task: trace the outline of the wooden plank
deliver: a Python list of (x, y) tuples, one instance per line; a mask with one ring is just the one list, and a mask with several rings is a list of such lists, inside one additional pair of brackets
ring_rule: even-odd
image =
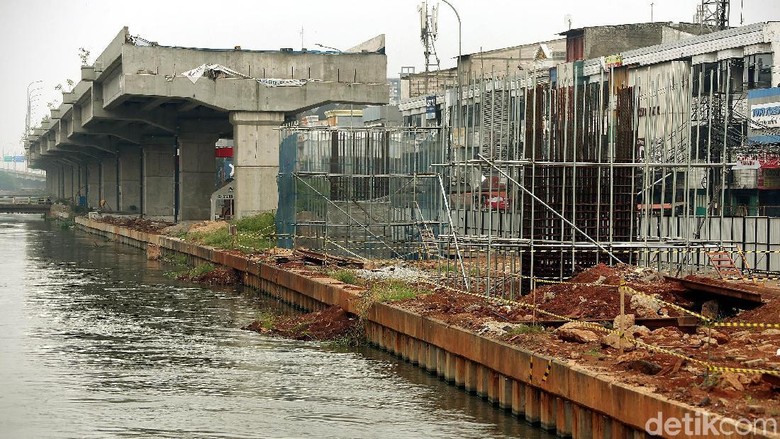
[(677, 281), (694, 293), (701, 295), (705, 293), (723, 298), (735, 299), (747, 302), (756, 305), (762, 304), (762, 297), (761, 293), (753, 292), (738, 288), (738, 285), (731, 286), (725, 285), (715, 285), (690, 279), (670, 277), (666, 278)]

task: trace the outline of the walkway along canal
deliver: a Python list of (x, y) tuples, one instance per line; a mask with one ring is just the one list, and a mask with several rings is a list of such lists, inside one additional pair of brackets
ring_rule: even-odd
[(7, 437), (458, 437), (553, 437), (417, 368), (374, 348), (344, 349), (323, 344), (272, 338), (238, 329), (269, 309), (288, 314), (292, 308), (247, 288), (209, 289), (179, 282), (163, 275), (169, 267), (147, 259), (139, 250), (30, 216), (4, 215), (0, 217), (0, 386), (0, 436)]

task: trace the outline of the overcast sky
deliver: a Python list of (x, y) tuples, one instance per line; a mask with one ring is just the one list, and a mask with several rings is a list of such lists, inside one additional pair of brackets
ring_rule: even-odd
[[(0, 146), (6, 151), (22, 151), (20, 140), (24, 130), (28, 83), (41, 80), (31, 88), (39, 87), (33, 119), (37, 123), (47, 111), (47, 103), (56, 99), (55, 86), (69, 79), (78, 80), (80, 75), (79, 47), (90, 50), (92, 61), (125, 25), (131, 33), (163, 45), (212, 48), (231, 48), (239, 44), (243, 49), (274, 50), (284, 47), (317, 49), (316, 43), (344, 50), (381, 33), (386, 34), (388, 77), (397, 77), (402, 66), (413, 66), (419, 71), (424, 69), (423, 49), (419, 37), (418, 0), (288, 0), (284, 1), (248, 0), (211, 1), (193, 0), (0, 0), (0, 43), (2, 50), (3, 79), (0, 83)], [(557, 38), (557, 33), (567, 29), (566, 16), (570, 15), (573, 27), (650, 21), (652, 1), (654, 21), (691, 21), (699, 0), (451, 0), (461, 16), (463, 54)], [(443, 68), (453, 67), (458, 51), (458, 26), (454, 12), (442, 2), (439, 13), (439, 36), (435, 45)], [(732, 0), (731, 26), (740, 24), (740, 14), (744, 24), (780, 19), (780, 0)], [(428, 0), (429, 5), (440, 2)]]

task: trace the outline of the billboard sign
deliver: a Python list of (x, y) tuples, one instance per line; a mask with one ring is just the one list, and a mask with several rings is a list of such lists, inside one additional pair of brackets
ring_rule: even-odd
[(780, 102), (775, 102), (769, 103), (751, 105), (751, 119), (754, 124), (754, 128), (772, 127), (773, 128), (780, 127)]

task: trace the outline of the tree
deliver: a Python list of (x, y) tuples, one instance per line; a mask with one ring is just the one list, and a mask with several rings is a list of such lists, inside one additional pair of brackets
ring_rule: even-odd
[(78, 50), (78, 55), (81, 61), (81, 66), (87, 66), (89, 65), (89, 61), (90, 51), (84, 48), (85, 47), (80, 47)]

